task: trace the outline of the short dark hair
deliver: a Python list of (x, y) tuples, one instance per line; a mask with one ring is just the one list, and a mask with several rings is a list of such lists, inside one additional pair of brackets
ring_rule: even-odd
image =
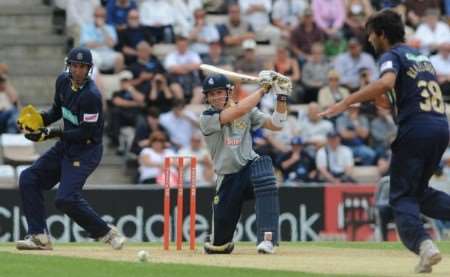
[(391, 9), (384, 9), (372, 15), (368, 20), (365, 27), (366, 33), (369, 34), (372, 32), (379, 36), (383, 34), (387, 39), (391, 45), (396, 43), (405, 41), (405, 28), (401, 17), (398, 13)]
[(154, 118), (158, 118), (160, 114), (160, 112), (158, 108), (154, 107), (149, 107), (147, 110), (147, 116), (153, 117)]

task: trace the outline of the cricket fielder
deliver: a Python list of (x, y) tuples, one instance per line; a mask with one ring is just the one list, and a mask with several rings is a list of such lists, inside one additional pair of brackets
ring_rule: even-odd
[[(262, 253), (274, 253), (278, 240), (279, 206), (278, 192), (271, 159), (267, 156), (260, 157), (254, 151), (252, 145), (251, 130), (261, 127), (276, 131), (281, 130), (287, 118), (287, 98), (291, 92), (292, 86), (288, 78), (273, 71), (263, 71), (259, 74), (260, 80), (260, 88), (250, 95), (237, 103), (233, 102), (232, 97), (233, 87), (226, 76), (221, 74), (207, 76), (203, 83), (203, 91), (209, 106), (200, 117), (200, 127), (205, 139), (214, 163), (215, 171), (218, 176), (216, 182), (216, 194), (213, 201), (212, 233), (210, 239), (204, 246), (205, 254), (230, 254), (234, 248), (233, 237), (241, 212), (242, 205), (244, 201), (255, 198), (256, 204), (257, 252)], [(256, 107), (260, 100), (271, 89), (277, 96), (276, 108), (272, 115), (265, 114)]]
[[(88, 76), (92, 66), (92, 56), (89, 50), (85, 48), (74, 48), (69, 53), (66, 62), (66, 66), (70, 70), (59, 75), (56, 81), (54, 102), (52, 107), (46, 112), (41, 113), (31, 106), (25, 107), (21, 112), (18, 119), (19, 128), (27, 131), (25, 138), (37, 142), (53, 138), (59, 139), (55, 145), (33, 163), (33, 165), (22, 172), (19, 179), (19, 186), (23, 209), (28, 225), (28, 234), (25, 239), (15, 242), (18, 250), (51, 250), (52, 246), (48, 233), (42, 190), (49, 190), (59, 183), (54, 204), (58, 209), (66, 214), (89, 233), (91, 237), (110, 244), (114, 249), (121, 249), (126, 239), (113, 226), (109, 226), (90, 206), (82, 196), (81, 192), (86, 180), (99, 164), (102, 156), (103, 117), (101, 96), (93, 80)], [(64, 128), (48, 126), (63, 117)]]
[(390, 170), (390, 185), (389, 202), (394, 212), (394, 217), (401, 240), (408, 249), (419, 256), (419, 262), (415, 268), (415, 273), (428, 273), (432, 271), (432, 266), (441, 261), (441, 253), (425, 230), (420, 215), (422, 213), (433, 218), (450, 220), (450, 195), (429, 187), (429, 181), (438, 166), (443, 154), (449, 144), (449, 127), (445, 111), (445, 106), (435, 71), (427, 56), (404, 44), (404, 26), (400, 15), (392, 10), (384, 10), (370, 16), (366, 25), (366, 31), (369, 36), (369, 41), (377, 52), (382, 55), (379, 59), (380, 69), (380, 78), (327, 109), (321, 116), (335, 116), (356, 103), (372, 100), (379, 106), (388, 107), (390, 102), (399, 127), (396, 139), (391, 145), (392, 155)]

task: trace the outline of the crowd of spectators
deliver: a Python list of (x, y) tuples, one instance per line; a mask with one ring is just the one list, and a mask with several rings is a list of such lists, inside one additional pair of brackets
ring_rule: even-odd
[[(329, 120), (317, 117), (318, 112), (378, 77), (375, 54), (367, 42), (364, 26), (366, 20), (374, 11), (391, 6), (401, 13), (407, 25), (406, 43), (429, 55), (436, 69), (445, 99), (450, 101), (450, 31), (448, 23), (449, 1), (443, 0), (250, 0), (205, 1), (197, 0), (66, 0), (66, 34), (73, 38), (74, 44), (91, 48), (99, 78), (106, 74), (115, 74), (119, 79), (121, 87), (110, 96), (105, 107), (108, 114), (107, 127), (110, 147), (120, 147), (121, 128), (128, 126), (135, 127), (134, 143), (125, 151), (137, 155), (139, 177), (135, 180), (144, 183), (156, 183), (161, 173), (163, 155), (178, 153), (196, 155), (200, 164), (202, 182), (212, 182), (214, 174), (201, 136), (198, 132), (198, 115), (185, 107), (189, 104), (200, 104), (204, 102), (201, 87), (203, 75), (199, 68), (200, 63), (208, 63), (236, 71), (254, 75), (264, 69), (272, 69), (291, 77), (294, 87), (290, 105), (301, 105), (307, 108), (292, 113), (286, 128), (278, 133), (255, 129), (254, 140), (257, 150), (272, 157), (282, 179), (302, 182), (319, 181), (333, 182), (352, 181), (351, 174), (353, 166), (364, 165), (378, 166), (389, 156), (389, 145), (395, 135), (395, 123), (390, 111), (376, 108), (369, 104), (349, 111), (337, 118)], [(252, 85), (236, 85), (234, 97), (238, 98), (252, 91)], [(164, 56), (156, 56), (153, 49), (159, 45), (172, 45)], [(261, 108), (271, 109), (271, 99), (265, 99)], [(270, 47), (270, 54), (260, 55), (259, 49)], [(0, 93), (4, 86), (0, 77)], [(15, 98), (8, 95), (13, 103)]]

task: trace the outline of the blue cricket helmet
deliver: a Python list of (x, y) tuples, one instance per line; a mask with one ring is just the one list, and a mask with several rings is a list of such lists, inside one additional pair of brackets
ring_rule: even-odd
[(228, 91), (232, 89), (232, 85), (228, 78), (224, 75), (222, 74), (213, 74), (206, 76), (206, 77), (203, 82), (202, 86), (203, 90), (203, 93), (206, 95), (208, 92), (220, 89), (224, 89), (224, 90)]
[(69, 65), (72, 63), (79, 63), (86, 64), (90, 66), (94, 65), (93, 64), (93, 61), (91, 52), (89, 49), (81, 47), (76, 47), (72, 49), (71, 49), (68, 55), (67, 54), (66, 64)]

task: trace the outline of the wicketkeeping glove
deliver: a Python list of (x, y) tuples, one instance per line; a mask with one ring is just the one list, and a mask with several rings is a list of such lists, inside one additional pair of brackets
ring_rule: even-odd
[(59, 137), (58, 138), (62, 137), (63, 132), (61, 128), (59, 127), (44, 127), (46, 128), (41, 128), (34, 132), (28, 133), (25, 134), (25, 137), (29, 140), (36, 142), (44, 141), (45, 140)]
[(20, 112), (17, 120), (17, 124), (19, 128), (19, 129), (24, 130), (30, 132), (34, 132), (38, 130), (39, 129), (44, 127), (44, 123), (42, 115), (39, 112), (35, 107), (31, 105), (27, 105), (27, 106), (23, 108)]

